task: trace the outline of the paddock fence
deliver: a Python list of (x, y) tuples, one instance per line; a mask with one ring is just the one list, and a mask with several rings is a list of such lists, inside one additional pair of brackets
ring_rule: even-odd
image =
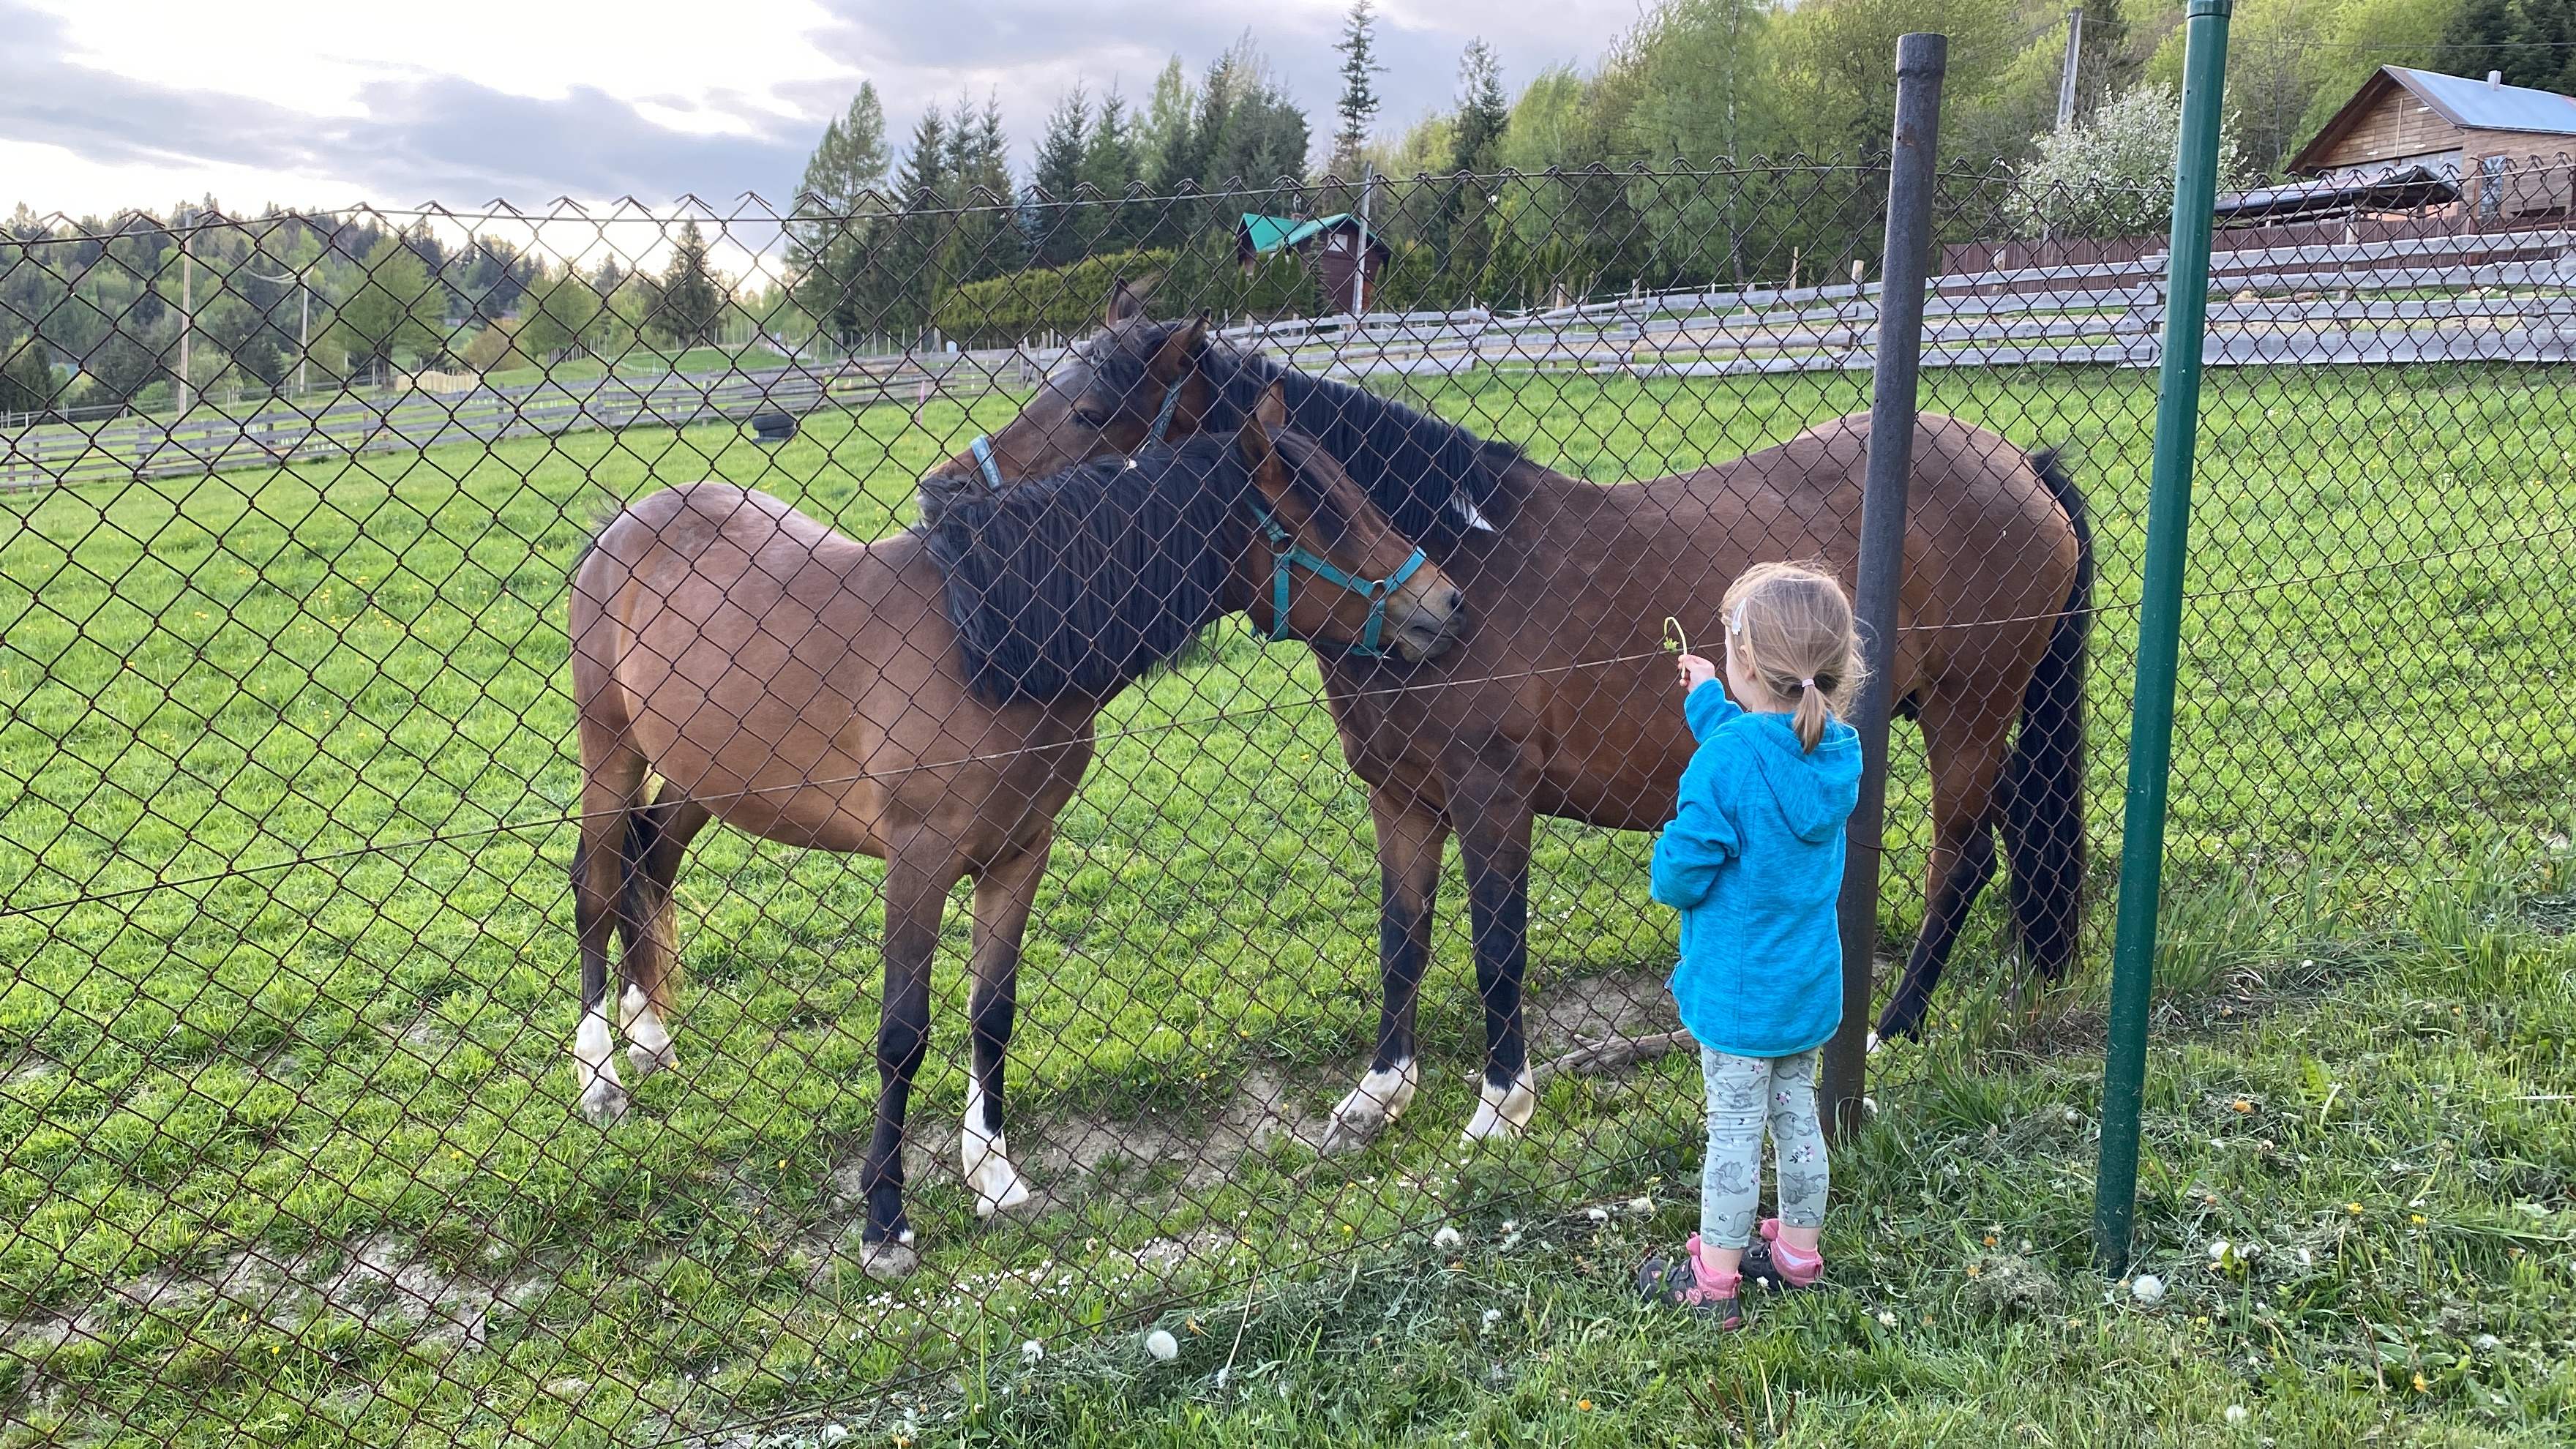
[[(834, 1424), (903, 1433), (1075, 1364), (1265, 1391), (1223, 1339), (1277, 1285), (1398, 1252), (1455, 1261), (1612, 1216), (1677, 1239), (1694, 1224), (1702, 1099), (1668, 993), (1677, 918), (1647, 896), (1652, 833), (1587, 820), (1543, 779), (1523, 916), (1471, 891), (1464, 845), (1441, 860), (1418, 1007), (1419, 1093), (1373, 1138), (1335, 1120), (1379, 1052), (1384, 985), (1370, 750), (1468, 748), (1468, 723), (1372, 701), (1502, 685), (1626, 723), (1521, 749), (1533, 768), (1578, 774), (1679, 717), (1659, 606), (1625, 617), (1660, 539), (1739, 515), (1744, 555), (1832, 553), (1857, 518), (1858, 472), (1813, 488), (1760, 468), (1682, 489), (1557, 601), (1600, 631), (1569, 659), (1458, 674), (1480, 631), (1566, 635), (1547, 607), (1497, 614), (1496, 549), (1633, 481), (1698, 473), (1868, 409), (1885, 169), (1797, 163), (917, 205), (397, 211), (49, 223), (0, 243), (0, 373), (45, 396), (0, 445), (0, 1443), (240, 1437), (263, 1443), (794, 1441)], [(1194, 643), (1078, 715), (1097, 749), (1059, 810), (1026, 925), (1007, 1053), (1007, 1147), (1031, 1199), (989, 1216), (962, 1168), (974, 1148), (968, 890), (908, 950), (930, 951), (928, 1035), (900, 1138), (912, 1264), (870, 1241), (890, 902), (882, 864), (736, 829), (741, 799), (872, 781), (875, 763), (745, 782), (692, 842), (669, 890), (683, 964), (668, 1071), (621, 1053), (623, 1118), (588, 1120), (573, 872), (585, 809), (567, 618), (575, 569), (617, 510), (700, 479), (764, 493), (887, 559), (924, 555), (923, 476), (973, 477), (970, 439), (1074, 436), (1122, 343), (1100, 336), (1113, 283), (1163, 322), (1209, 314), (1208, 353), (1354, 384), (1350, 408), (1429, 413), (1571, 481), (1451, 515), (1387, 509), (1464, 597), (1447, 661), (1371, 660), (1270, 637), (1270, 562), (1242, 523), (1202, 540), (1251, 560)], [(2233, 246), (2217, 258), (2172, 794), (2167, 992), (2207, 991), (2234, 969), (2217, 924), (2314, 885), (2458, 860), (2569, 824), (2573, 230), (2543, 215), (2504, 231)], [(2077, 791), (2087, 852), (2013, 864), (2075, 873), (2086, 907), (2067, 981), (2027, 984), (2001, 879), (1960, 919), (1924, 1041), (1872, 1058), (1873, 1092), (1890, 1102), (2016, 1030), (2031, 1044), (2099, 1032), (2165, 274), (2160, 253), (2065, 261), (2071, 200), (1965, 169), (1941, 176), (1921, 407), (1977, 428), (1967, 464), (2051, 448), (2084, 502), (2093, 594), (2000, 616), (1977, 602), (2067, 563), (2064, 508), (1993, 483), (1917, 494), (1919, 587), (1957, 607), (1911, 619), (1904, 648), (1947, 662), (1905, 689), (1927, 721), (1943, 688), (2016, 691), (2006, 645), (2089, 617)], [(1878, 1001), (1884, 1005), (1923, 924), (1942, 756), (1900, 722), (1892, 750)], [(952, 569), (881, 670), (863, 653), (838, 680), (963, 677), (959, 609), (1056, 611), (1156, 539), (1112, 532), (1018, 601), (961, 598)], [(1478, 975), (1525, 956), (1528, 1127), (1467, 1142), (1499, 988)], [(940, 768), (1068, 758), (1062, 738), (976, 723)], [(1067, 486), (1015, 477), (944, 546), (986, 545)], [(2033, 1234), (2080, 1258), (2087, 1201), (2033, 1205)], [(1265, 255), (1244, 217), (1354, 219)], [(1232, 433), (1181, 452), (1235, 504)], [(1452, 734), (1347, 744), (1336, 715)], [(1712, 651), (1723, 574), (1676, 621)], [(1144, 516), (1108, 483), (1086, 529)], [(911, 707), (995, 717), (926, 688)], [(1371, 499), (1369, 456), (1331, 457)]]

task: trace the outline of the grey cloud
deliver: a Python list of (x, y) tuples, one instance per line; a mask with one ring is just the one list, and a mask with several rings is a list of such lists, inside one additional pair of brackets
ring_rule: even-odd
[[(66, 60), (68, 44), (58, 20), (7, 0), (0, 0), (0, 132), (11, 139), (56, 144), (99, 164), (201, 162), (350, 177), (367, 189), (369, 200), (476, 202), (497, 196), (528, 205), (565, 194), (585, 198), (631, 195), (654, 204), (687, 192), (722, 200), (748, 189), (782, 200), (792, 189), (811, 138), (762, 114), (762, 135), (692, 135), (653, 123), (624, 101), (586, 87), (554, 100), (516, 96), (455, 77), (378, 82), (363, 89), (364, 117), (317, 116), (234, 94), (148, 85)], [(342, 202), (352, 198), (262, 197), (233, 202)]]

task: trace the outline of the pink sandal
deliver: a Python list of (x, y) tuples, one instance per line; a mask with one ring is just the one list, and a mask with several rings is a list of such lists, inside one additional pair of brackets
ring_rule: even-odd
[(1676, 1261), (1657, 1256), (1648, 1258), (1639, 1270), (1638, 1283), (1641, 1294), (1651, 1301), (1671, 1304), (1713, 1321), (1718, 1328), (1730, 1331), (1744, 1326), (1738, 1296), (1741, 1273), (1720, 1275), (1700, 1269), (1701, 1239), (1695, 1232), (1689, 1239), (1681, 1259)]
[(1769, 1291), (1782, 1292), (1806, 1290), (1815, 1287), (1823, 1272), (1824, 1261), (1820, 1253), (1809, 1253), (1779, 1241), (1782, 1224), (1778, 1218), (1761, 1221), (1758, 1240), (1749, 1247), (1741, 1263), (1740, 1276)]

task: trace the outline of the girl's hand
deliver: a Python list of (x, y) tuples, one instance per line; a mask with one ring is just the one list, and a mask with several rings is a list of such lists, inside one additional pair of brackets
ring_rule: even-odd
[(1678, 657), (1677, 664), (1681, 685), (1686, 695), (1702, 684), (1716, 677), (1718, 668), (1709, 660), (1695, 654), (1683, 654)]

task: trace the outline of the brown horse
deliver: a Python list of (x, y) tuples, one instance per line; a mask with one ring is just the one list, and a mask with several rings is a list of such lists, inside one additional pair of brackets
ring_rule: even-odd
[(575, 571), (569, 622), (582, 774), (580, 837), (573, 866), (583, 1009), (575, 1046), (583, 1113), (605, 1126), (628, 1106), (611, 1048), (609, 980), (611, 934), (622, 938), (620, 1016), (638, 1075), (673, 1065), (670, 1017), (677, 965), (672, 883), (691, 839), (712, 818), (772, 840), (885, 860), (885, 975), (877, 1053), (881, 1090), (864, 1176), (863, 1258), (871, 1273), (898, 1275), (916, 1262), (902, 1196), (901, 1144), (909, 1091), (927, 1043), (931, 962), (950, 885), (973, 876), (972, 1068), (962, 1138), (963, 1169), (983, 1215), (1028, 1198), (1006, 1152), (1001, 1108), (1020, 942), (1057, 819), (1091, 758), (1093, 721), (1104, 703), (1227, 611), (1326, 647), (1384, 643), (1387, 655), (1419, 662), (1450, 646), (1460, 594), (1312, 442), (1282, 430), (1278, 397), (1254, 406), (1230, 446), (1214, 438), (1080, 466), (1005, 499), (952, 509), (935, 525), (868, 544), (847, 539), (771, 497), (716, 482), (669, 488), (625, 508), (603, 528)]
[[(1417, 1078), (1414, 1019), (1444, 838), (1460, 839), (1487, 1042), (1482, 1099), (1467, 1136), (1518, 1131), (1535, 1108), (1520, 1014), (1532, 828), (1541, 813), (1625, 830), (1657, 830), (1672, 814), (1677, 778), (1693, 749), (1658, 626), (1676, 615), (1694, 638), (1715, 638), (1713, 609), (1729, 579), (1757, 560), (1820, 559), (1852, 583), (1869, 419), (1847, 416), (1748, 457), (1672, 477), (1605, 487), (1557, 473), (1445, 423), (1348, 385), (1298, 374), (1209, 339), (1204, 321), (1153, 324), (1123, 287), (1113, 298), (1105, 328), (1003, 429), (925, 478), (926, 497), (976, 493), (1160, 435), (1231, 426), (1250, 398), (1284, 382), (1293, 424), (1314, 436), (1466, 592), (1471, 622), (1462, 647), (1421, 666), (1320, 656), (1321, 672), (1350, 766), (1369, 787), (1382, 875), (1382, 1023), (1372, 1068), (1336, 1111), (1331, 1146), (1364, 1141), (1410, 1102)], [(1933, 835), (1924, 926), (1878, 1028), (1883, 1036), (1914, 1034), (1969, 908), (1994, 870), (1998, 829), (2011, 867), (2010, 898), (2024, 960), (2052, 980), (2071, 963), (2084, 862), (2082, 690), (2093, 564), (2081, 497), (2050, 459), (1950, 418), (1920, 420), (1909, 500), (1893, 698), (1924, 729), (1933, 781)]]

